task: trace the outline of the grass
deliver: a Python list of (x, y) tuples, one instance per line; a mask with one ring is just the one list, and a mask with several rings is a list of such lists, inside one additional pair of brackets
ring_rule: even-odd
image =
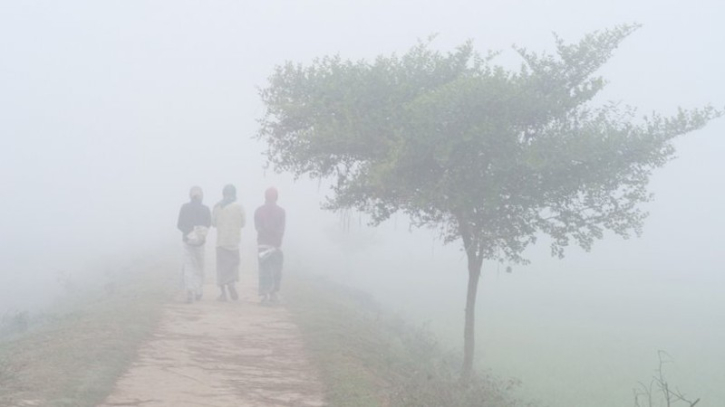
[[(301, 330), (311, 357), (316, 364), (327, 389), (327, 401), (331, 407), (437, 407), (441, 406), (516, 407), (525, 405), (511, 396), (515, 382), (500, 381), (485, 375), (476, 376), (469, 385), (463, 385), (458, 381), (459, 356), (445, 351), (425, 328), (413, 326), (384, 311), (366, 294), (320, 279), (289, 275), (286, 282), (285, 297)], [(106, 398), (118, 378), (135, 358), (139, 346), (151, 335), (161, 315), (162, 305), (167, 302), (174, 288), (164, 270), (174, 270), (170, 262), (143, 263), (123, 270), (111, 290), (97, 289), (95, 294), (76, 296), (57, 311), (37, 318), (24, 316), (23, 331), (0, 340), (0, 405), (67, 407), (95, 406)]]
[(285, 294), (290, 309), (303, 334), (308, 351), (319, 370), (327, 389), (327, 399), (330, 406), (343, 407), (437, 407), (441, 406), (482, 407), (512, 407), (526, 405), (511, 396), (515, 381), (499, 381), (487, 375), (479, 375), (466, 385), (460, 383), (458, 372), (460, 361), (458, 357), (442, 349), (432, 335), (424, 328), (411, 326), (398, 317), (386, 313), (367, 295), (320, 278), (295, 276), (289, 278)]
[(168, 264), (147, 262), (127, 268), (113, 285), (113, 290), (98, 290), (98, 292), (70, 297), (53, 312), (42, 316), (43, 322), (33, 325), (25, 332), (6, 336), (0, 343), (0, 405), (33, 405), (53, 407), (72, 407), (95, 406), (109, 394), (118, 378), (134, 359), (138, 347), (149, 337), (159, 320), (163, 303), (167, 301), (171, 293), (166, 275), (163, 271), (169, 269)]

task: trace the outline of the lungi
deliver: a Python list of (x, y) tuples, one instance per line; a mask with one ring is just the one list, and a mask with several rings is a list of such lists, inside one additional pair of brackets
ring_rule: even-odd
[(240, 254), (239, 250), (231, 250), (221, 247), (216, 247), (216, 254), (217, 285), (221, 286), (237, 282), (239, 279), (239, 274)]

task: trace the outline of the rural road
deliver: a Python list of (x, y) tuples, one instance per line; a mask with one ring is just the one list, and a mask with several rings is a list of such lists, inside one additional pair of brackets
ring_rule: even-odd
[(322, 386), (305, 353), (299, 330), (291, 321), (290, 315), (284, 306), (268, 307), (258, 305), (256, 293), (256, 277), (247, 271), (241, 274), (239, 302), (216, 302), (217, 291), (215, 286), (205, 285), (205, 296), (199, 303), (187, 304), (180, 301), (170, 304), (165, 308), (161, 322), (155, 334), (140, 350), (137, 359), (117, 383), (112, 393), (99, 407), (135, 406), (140, 407), (233, 407), (282, 406), (291, 407), (325, 406)]

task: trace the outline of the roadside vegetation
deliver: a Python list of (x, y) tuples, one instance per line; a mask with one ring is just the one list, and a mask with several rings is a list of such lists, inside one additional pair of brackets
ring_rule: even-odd
[[(465, 382), (461, 380), (459, 372), (461, 356), (442, 347), (425, 327), (415, 326), (384, 310), (366, 293), (334, 283), (324, 278), (290, 274), (285, 277), (287, 306), (300, 329), (310, 357), (318, 370), (327, 392), (326, 397), (329, 407), (531, 407), (537, 404), (516, 398), (518, 384), (517, 380), (502, 380), (480, 371)], [(150, 337), (160, 319), (162, 307), (174, 295), (175, 262), (168, 260), (145, 260), (123, 269), (114, 280), (88, 291), (69, 294), (52, 312), (36, 315), (21, 312), (5, 313), (0, 325), (0, 406), (88, 407), (100, 404), (135, 358), (139, 346)], [(634, 405), (640, 407), (699, 405), (699, 398), (686, 396), (665, 378), (664, 369), (670, 356), (659, 351), (659, 367), (649, 382), (640, 383), (634, 390)]]
[(140, 344), (150, 336), (160, 316), (162, 305), (169, 300), (174, 285), (167, 283), (172, 274), (167, 271), (176, 266), (167, 261), (152, 261), (147, 259), (135, 261), (131, 266), (118, 269), (108, 281), (87, 289), (77, 288), (67, 294), (53, 310), (37, 315), (21, 312), (7, 313), (0, 337), (0, 405), (21, 406), (72, 407), (94, 406), (101, 402), (112, 389), (115, 382), (133, 360)]
[[(286, 277), (288, 287), (285, 291), (288, 307), (301, 330), (310, 355), (318, 369), (327, 391), (327, 400), (330, 406), (341, 407), (540, 407), (540, 402), (522, 400), (517, 394), (520, 383), (514, 379), (503, 380), (480, 372), (476, 373), (468, 384), (463, 384), (459, 375), (460, 355), (444, 348), (437, 343), (435, 336), (424, 327), (412, 325), (401, 318), (382, 309), (369, 294), (333, 282), (323, 277), (304, 275)], [(667, 365), (673, 362), (671, 356), (661, 349), (657, 354), (659, 362), (650, 379), (633, 384), (632, 407), (690, 406), (700, 406), (700, 398), (684, 393), (666, 377)]]
[(301, 330), (311, 357), (315, 363), (326, 386), (329, 405), (337, 407), (425, 407), (429, 406), (498, 407), (533, 406), (512, 396), (518, 383), (514, 380), (500, 380), (479, 372), (466, 385), (461, 381), (459, 371), (461, 361), (459, 355), (445, 350), (437, 342), (434, 336), (423, 327), (416, 327), (391, 314), (385, 312), (366, 294), (321, 278), (298, 276), (290, 276), (285, 296), (295, 320)]

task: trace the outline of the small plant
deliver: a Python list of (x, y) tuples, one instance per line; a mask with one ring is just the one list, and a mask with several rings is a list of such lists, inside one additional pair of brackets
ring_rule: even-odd
[(639, 388), (634, 389), (635, 407), (683, 406), (694, 407), (700, 402), (700, 398), (693, 400), (688, 398), (677, 388), (673, 388), (666, 378), (664, 371), (664, 365), (668, 363), (672, 363), (672, 357), (666, 352), (658, 349), (658, 356), (659, 364), (649, 384), (639, 382)]

